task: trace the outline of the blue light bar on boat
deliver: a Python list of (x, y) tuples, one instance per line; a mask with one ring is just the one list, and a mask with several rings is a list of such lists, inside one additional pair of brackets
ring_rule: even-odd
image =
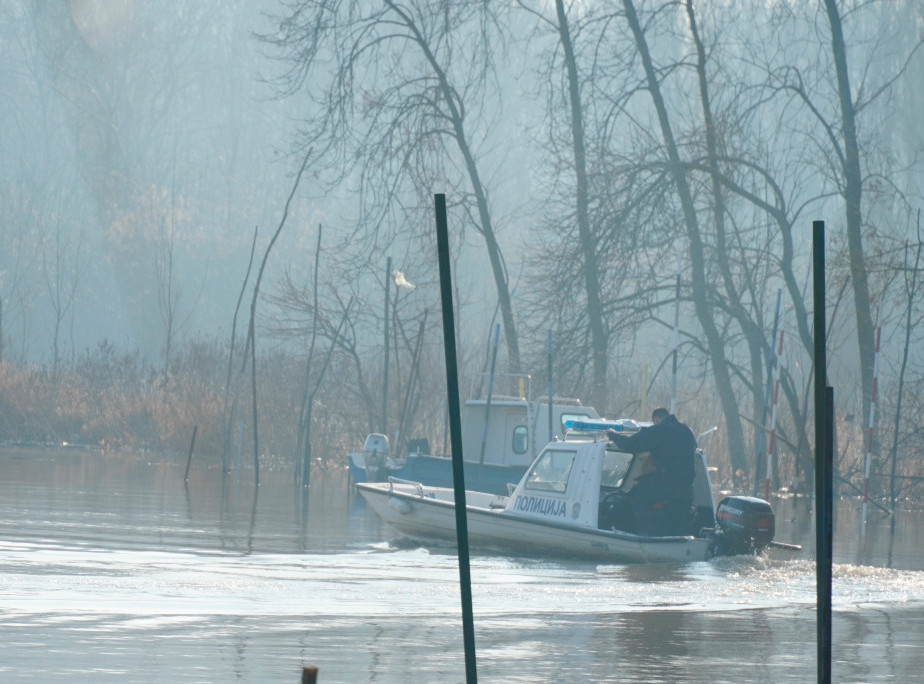
[(605, 431), (611, 429), (618, 432), (636, 432), (641, 428), (640, 424), (634, 420), (630, 419), (618, 419), (614, 420), (606, 419), (596, 419), (589, 418), (585, 419), (575, 419), (565, 421), (565, 427), (572, 430), (590, 432)]

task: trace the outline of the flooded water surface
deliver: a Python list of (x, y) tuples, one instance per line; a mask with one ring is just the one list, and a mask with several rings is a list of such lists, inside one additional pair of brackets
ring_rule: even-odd
[[(298, 682), (303, 663), (320, 667), (319, 682), (465, 681), (457, 560), (451, 552), (403, 545), (350, 490), (344, 473), (316, 473), (307, 494), (293, 485), (291, 473), (266, 467), (255, 498), (251, 475), (222, 477), (218, 469), (193, 467), (188, 484), (183, 481), (185, 464), (138, 456), (111, 456), (72, 450), (46, 451), (1, 449), (0, 466), (0, 681), (94, 682)], [(610, 565), (473, 555), (471, 569), (479, 681), (489, 682), (803, 682), (816, 680), (814, 523), (806, 501), (775, 501), (778, 540), (805, 544), (802, 553), (776, 552), (768, 558), (735, 557), (682, 565)], [(857, 501), (839, 504), (835, 534), (833, 680), (839, 682), (921, 682), (924, 664), (924, 518), (920, 513), (898, 513), (894, 522), (877, 512), (861, 536)]]

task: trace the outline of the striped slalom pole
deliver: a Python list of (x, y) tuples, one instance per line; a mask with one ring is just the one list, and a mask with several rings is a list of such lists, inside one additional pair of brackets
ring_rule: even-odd
[[(869, 481), (871, 457), (874, 442), (875, 422), (875, 415), (878, 398), (878, 368), (880, 351), (881, 331), (881, 323), (876, 328), (873, 374), (871, 387), (869, 413), (866, 438), (866, 448), (864, 468), (864, 488), (861, 521), (861, 530), (865, 533), (869, 498)], [(880, 315), (877, 311), (877, 321)]]
[(762, 484), (761, 467), (765, 467), (767, 448), (767, 424), (769, 416), (775, 364), (774, 345), (779, 327), (781, 305), (782, 289), (778, 289), (777, 293), (773, 327), (773, 331), (769, 338), (769, 352), (767, 360), (767, 380), (765, 385), (759, 429), (756, 438), (756, 455), (752, 494), (756, 497)]
[(766, 459), (766, 468), (763, 486), (763, 499), (769, 499), (772, 476), (772, 468), (775, 455), (775, 428), (779, 398), (781, 357), (784, 337), (784, 331), (780, 330), (778, 334), (778, 341), (776, 346), (773, 373), (773, 383), (768, 444)]
[(680, 295), (681, 285), (680, 256), (678, 252), (676, 280), (675, 283), (675, 304), (673, 334), (672, 371), (672, 378), (670, 404), (670, 413), (676, 413), (677, 382), (678, 374), (679, 321)]
[(547, 362), (548, 384), (548, 441), (551, 442), (554, 436), (553, 423), (553, 399), (554, 395), (553, 374), (553, 334), (551, 329), (549, 329), (547, 339)]

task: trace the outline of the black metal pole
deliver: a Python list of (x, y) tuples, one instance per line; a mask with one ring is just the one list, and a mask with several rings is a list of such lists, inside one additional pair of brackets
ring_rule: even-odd
[(832, 530), (833, 458), (833, 389), (827, 386), (826, 371), (825, 267), (824, 239), (825, 235), (825, 225), (823, 221), (813, 221), (814, 359), (814, 379), (816, 456), (815, 460), (816, 560), (817, 630), (817, 671), (819, 684), (831, 684)]
[(465, 652), (466, 684), (475, 684), (477, 680), (468, 540), (460, 409), (454, 323), (446, 202), (445, 194), (435, 194), (435, 206), (440, 284), (446, 365), (451, 451), (460, 582), (463, 623), (463, 636)]

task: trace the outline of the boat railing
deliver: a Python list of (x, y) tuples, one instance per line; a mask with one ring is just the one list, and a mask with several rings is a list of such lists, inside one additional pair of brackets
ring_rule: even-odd
[[(581, 399), (569, 397), (556, 396), (551, 397), (551, 403), (554, 405), (583, 407)], [(549, 404), (549, 398), (546, 394), (535, 398), (535, 403), (540, 404)]]
[(423, 498), (423, 486), (421, 482), (404, 479), (392, 476), (389, 476), (387, 480), (389, 484), (389, 491), (393, 493), (395, 484), (399, 484), (415, 486), (417, 495)]
[[(494, 382), (487, 381), (488, 385), (494, 384), (491, 394), (494, 399), (504, 398), (531, 401), (531, 387), (532, 379), (531, 375), (522, 373), (499, 373), (494, 373)], [(473, 378), (469, 394), (470, 399), (484, 399), (486, 395), (482, 391), (487, 389), (485, 385), (486, 379), (491, 375), (483, 373)]]

